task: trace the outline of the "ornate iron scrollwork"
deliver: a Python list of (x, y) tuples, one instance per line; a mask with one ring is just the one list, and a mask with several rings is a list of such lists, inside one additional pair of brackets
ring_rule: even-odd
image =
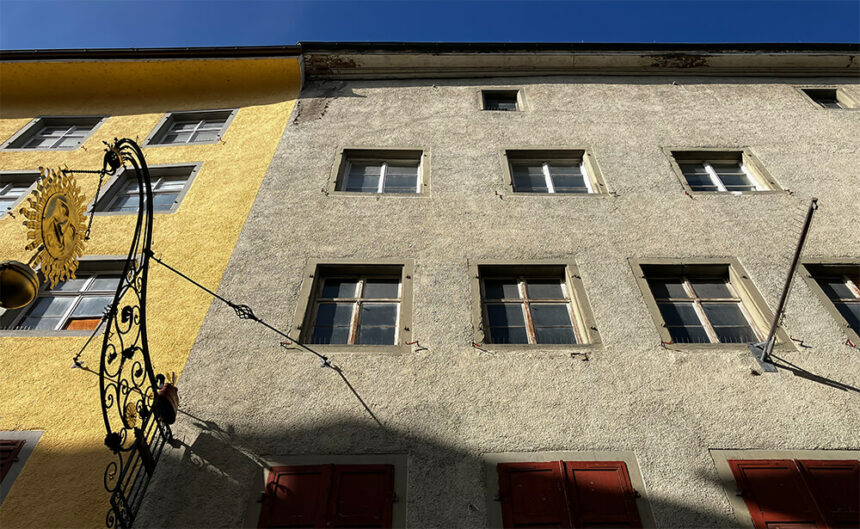
[(141, 149), (132, 139), (118, 139), (106, 149), (102, 171), (109, 176), (124, 168), (137, 178), (139, 206), (133, 237), (112, 305), (106, 315), (106, 324), (100, 362), (100, 395), (106, 433), (105, 444), (116, 456), (105, 469), (104, 486), (111, 495), (106, 527), (130, 528), (133, 523), (152, 474), (166, 442), (173, 440), (168, 420), (157, 412), (158, 391), (165, 377), (155, 375), (150, 358), (146, 327), (146, 295), (152, 234), (153, 205), (150, 175)]

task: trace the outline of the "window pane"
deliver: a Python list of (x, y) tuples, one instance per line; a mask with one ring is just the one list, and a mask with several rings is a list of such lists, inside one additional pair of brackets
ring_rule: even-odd
[(484, 93), (485, 110), (517, 111), (517, 96), (514, 94), (502, 94)]
[(543, 344), (577, 344), (576, 339), (572, 328), (551, 327), (549, 328), (535, 328), (535, 332), (537, 337), (537, 342)]
[(370, 298), (381, 299), (386, 299), (399, 298), (399, 280), (395, 279), (368, 279), (365, 284), (362, 297), (366, 299)]
[(486, 299), (520, 299), (520, 295), (517, 281), (513, 279), (489, 279), (484, 281)]
[(709, 322), (714, 326), (729, 325), (748, 325), (746, 319), (737, 303), (703, 303), (702, 305), (706, 316)]
[(349, 327), (315, 327), (312, 339), (312, 344), (347, 344), (349, 337)]
[(377, 192), (381, 170), (381, 165), (357, 164), (350, 164), (349, 172), (346, 183), (344, 187), (345, 191), (360, 192)]
[(137, 194), (133, 195), (126, 195), (119, 197), (109, 209), (111, 211), (138, 211), (139, 198)]
[(559, 193), (587, 193), (588, 191), (584, 178), (579, 165), (560, 165), (550, 164), (550, 171), (555, 191)]
[(822, 278), (817, 281), (825, 293), (830, 299), (850, 299), (856, 297), (847, 284), (847, 283), (840, 278)]
[(668, 327), (673, 342), (678, 343), (711, 343), (703, 327), (689, 326), (687, 327)]
[(195, 130), (200, 121), (186, 121), (174, 122), (170, 129), (171, 132), (184, 131), (191, 131)]
[(216, 141), (220, 132), (219, 129), (215, 131), (200, 131), (194, 134), (191, 141), (198, 142), (205, 142)]
[(72, 312), (72, 317), (99, 317), (104, 313), (105, 309), (113, 300), (113, 296), (84, 296)]
[(717, 191), (718, 189), (712, 182), (710, 177), (702, 164), (679, 164), (680, 167), (690, 187), (695, 191)]
[(36, 136), (27, 141), (23, 146), (23, 148), (46, 148), (51, 147), (56, 140), (56, 138), (47, 138)]
[(856, 332), (860, 333), (860, 303), (834, 303), (834, 304), (841, 315), (845, 318), (848, 323)]
[(678, 325), (702, 325), (692, 303), (659, 303), (658, 306), (662, 316), (667, 326)]
[(320, 326), (339, 326), (343, 325), (348, 327), (351, 323), (354, 303), (324, 303), (319, 305), (317, 313), (317, 317), (315, 325)]
[(517, 164), (512, 166), (513, 176), (513, 183), (514, 191), (519, 192), (548, 192), (546, 181), (543, 171), (542, 165), (531, 165)]
[(525, 323), (522, 306), (521, 304), (495, 304), (487, 305), (488, 322), (490, 327), (524, 327)]
[(162, 142), (166, 144), (183, 143), (187, 143), (191, 136), (191, 132), (171, 133), (166, 134)]
[(527, 344), (528, 340), (526, 331), (524, 327), (515, 327), (511, 328), (503, 327), (491, 327), (490, 332), (490, 336), (492, 343), (499, 344)]
[(528, 297), (534, 299), (564, 299), (564, 292), (560, 280), (528, 280), (526, 285)]
[(72, 305), (76, 298), (74, 297), (42, 297), (36, 303), (27, 316), (28, 319), (32, 318), (49, 317), (58, 317), (63, 315)]
[(389, 303), (391, 304), (365, 303), (361, 305), (360, 326), (392, 326), (396, 324), (398, 310), (399, 304)]
[(153, 196), (153, 211), (163, 211), (170, 210), (176, 201), (178, 197), (178, 193), (158, 193)]
[(158, 191), (181, 191), (185, 186), (188, 180), (183, 177), (179, 178), (173, 179), (164, 178), (161, 182), (157, 187)]
[(655, 280), (649, 279), (648, 283), (655, 298), (688, 298), (690, 297), (685, 290), (680, 279), (663, 279)]
[(362, 326), (359, 330), (357, 344), (383, 345), (393, 345), (395, 342), (395, 327), (368, 327)]
[(83, 138), (77, 137), (64, 137), (59, 143), (56, 147), (74, 147), (80, 144)]
[(52, 290), (54, 291), (71, 292), (77, 292), (82, 290), (86, 282), (90, 278), (85, 274), (81, 274), (80, 277), (59, 282)]
[(17, 328), (21, 330), (54, 330), (62, 318), (57, 317), (53, 318), (43, 317), (35, 318), (27, 316)]
[(389, 165), (384, 184), (384, 192), (407, 193), (413, 193), (417, 192), (418, 166), (407, 166)]
[(532, 320), (536, 327), (551, 326), (571, 326), (571, 321), (568, 306), (565, 302), (564, 304), (530, 304)]
[(201, 128), (211, 129), (215, 129), (219, 130), (223, 127), (226, 122), (226, 119), (206, 119), (208, 120), (203, 120), (201, 124)]
[(714, 327), (720, 343), (743, 343), (758, 342), (758, 339), (752, 330), (749, 326), (735, 326), (731, 327)]
[(0, 197), (0, 214), (11, 208), (13, 204), (17, 201), (17, 198), (6, 198)]
[(332, 279), (325, 279), (324, 286), (322, 292), (322, 298), (354, 298), (356, 295), (358, 280), (353, 278), (334, 278)]
[(107, 291), (114, 292), (118, 285), (120, 279), (120, 275), (102, 275), (100, 274), (87, 289), (89, 291)]
[(702, 298), (729, 298), (733, 297), (725, 281), (723, 280), (699, 280), (691, 279), (691, 284), (695, 293)]

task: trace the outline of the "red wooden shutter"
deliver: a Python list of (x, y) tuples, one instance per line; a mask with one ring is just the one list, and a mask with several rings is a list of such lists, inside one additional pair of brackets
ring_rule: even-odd
[(335, 465), (334, 469), (332, 493), (329, 501), (327, 519), (329, 527), (356, 528), (391, 528), (394, 493), (394, 465)]
[(16, 460), (19, 453), (24, 444), (24, 440), (0, 440), (0, 480), (4, 479), (12, 465)]
[(756, 528), (761, 529), (783, 529), (822, 528), (826, 527), (819, 515), (813, 500), (800, 475), (798, 468), (793, 460), (730, 460), (728, 461)]
[(327, 501), (331, 478), (331, 465), (320, 465), (318, 466), (297, 466), (273, 467), (270, 472), (260, 516), (259, 527), (324, 527)]
[(499, 463), (497, 468), (499, 479), (499, 495), (502, 507), (504, 528), (537, 527), (572, 527), (569, 511), (563, 488), (563, 475), (561, 462), (518, 463)]
[(635, 495), (625, 463), (620, 461), (564, 461), (574, 523), (577, 528), (607, 527), (640, 528), (641, 522), (635, 500)]
[(833, 461), (807, 460), (800, 460), (798, 463), (815, 501), (829, 526), (835, 528), (860, 528), (860, 461), (855, 460)]

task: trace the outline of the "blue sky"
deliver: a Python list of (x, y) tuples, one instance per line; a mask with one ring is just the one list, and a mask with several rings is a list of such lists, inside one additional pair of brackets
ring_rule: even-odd
[(197, 0), (151, 1), (107, 0), (95, 1), (0, 0), (0, 49), (273, 45), (294, 44), (300, 41), (410, 41), (595, 42), (860, 42), (860, 0), (764, 0), (690, 0), (656, 1), (645, 0), (559, 1), (524, 0), (516, 1), (335, 1), (321, 0), (239, 1)]

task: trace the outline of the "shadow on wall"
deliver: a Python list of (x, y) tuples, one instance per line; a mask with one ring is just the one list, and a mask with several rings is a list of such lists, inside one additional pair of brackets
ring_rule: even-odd
[[(256, 527), (256, 514), (264, 486), (264, 471), (269, 465), (266, 456), (333, 455), (407, 454), (408, 498), (402, 499), (407, 505), (407, 525), (414, 528), (487, 528), (487, 501), (484, 482), (484, 463), (480, 457), (414, 434), (380, 428), (371, 422), (333, 421), (311, 429), (299, 429), (288, 426), (260, 433), (244, 432), (186, 414), (177, 420), (175, 449), (168, 449), (160, 461), (135, 524), (136, 529), (147, 527)], [(695, 505), (686, 505), (650, 500), (658, 527), (732, 527), (736, 525), (735, 518), (706, 512)], [(721, 486), (715, 473), (711, 478), (715, 486)]]

